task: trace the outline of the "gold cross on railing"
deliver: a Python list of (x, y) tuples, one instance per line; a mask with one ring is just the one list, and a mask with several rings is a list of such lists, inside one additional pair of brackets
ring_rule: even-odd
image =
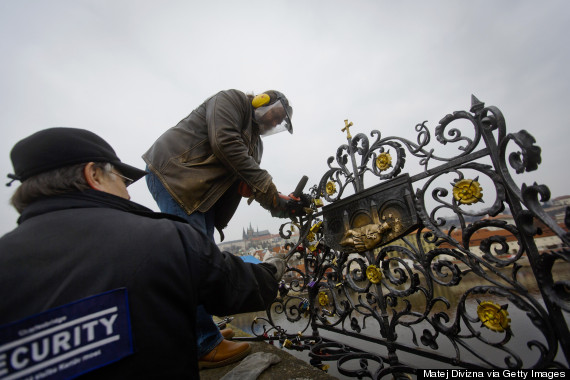
[(352, 138), (349, 128), (354, 125), (353, 124), (352, 122), (348, 122), (348, 119), (346, 119), (345, 121), (344, 119), (345, 125), (346, 126), (342, 129), (343, 133), (345, 130), (347, 133), (347, 139), (351, 139)]

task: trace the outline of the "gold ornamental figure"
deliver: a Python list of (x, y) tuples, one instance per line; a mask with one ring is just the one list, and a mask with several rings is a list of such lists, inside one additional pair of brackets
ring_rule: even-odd
[(391, 229), (390, 225), (385, 222), (377, 224), (370, 224), (352, 229), (349, 229), (345, 234), (340, 242), (340, 245), (354, 248), (359, 252), (363, 252), (375, 248), (382, 240), (385, 233)]

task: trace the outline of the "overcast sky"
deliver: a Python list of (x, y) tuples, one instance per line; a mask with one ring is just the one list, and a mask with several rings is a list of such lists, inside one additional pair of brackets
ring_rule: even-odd
[[(142, 155), (162, 132), (178, 122), (210, 95), (227, 88), (257, 93), (271, 88), (284, 92), (294, 108), (294, 135), (282, 133), (264, 139), (265, 151), (261, 166), (271, 173), (280, 192), (290, 193), (302, 175), (309, 175), (309, 186), (316, 184), (327, 169), (326, 161), (346, 139), (341, 130), (346, 118), (354, 122), (353, 133), (379, 129), (383, 136), (398, 135), (415, 141), (414, 125), (425, 120), (432, 131), (443, 116), (457, 110), (469, 110), (471, 94), (503, 111), (509, 132), (529, 131), (542, 149), (542, 164), (531, 178), (550, 187), (553, 197), (568, 194), (568, 139), (570, 135), (566, 111), (570, 102), (568, 27), (570, 23), (570, 4), (567, 0), (527, 1), (422, 1), (322, 1), (300, 0), (275, 1), (61, 0), (0, 0), (0, 148), (0, 175), (13, 172), (8, 151), (20, 139), (47, 127), (62, 126), (90, 129), (108, 141), (124, 162), (143, 168)], [(240, 239), (242, 230), (250, 225), (276, 233), (280, 222), (256, 204), (242, 203), (226, 231), (226, 240)], [(7, 203), (16, 186), (1, 186), (0, 197), (0, 236), (16, 227), (17, 212)], [(143, 180), (129, 187), (132, 200), (158, 211)]]

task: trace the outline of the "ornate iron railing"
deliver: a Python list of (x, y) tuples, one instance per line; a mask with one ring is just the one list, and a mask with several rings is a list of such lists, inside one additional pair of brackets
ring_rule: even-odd
[[(299, 240), (290, 246), (288, 272), (280, 286), (279, 295), (265, 317), (256, 318), (251, 328), (258, 339), (279, 340), (287, 349), (308, 350), (312, 365), (323, 366), (335, 360), (339, 373), (348, 377), (380, 378), (390, 373), (398, 377), (416, 373), (429, 359), (435, 368), (445, 365), (469, 368), (566, 368), (570, 360), (570, 335), (565, 317), (570, 309), (569, 268), (570, 234), (550, 217), (539, 203), (549, 201), (550, 192), (545, 185), (517, 186), (511, 175), (535, 170), (541, 161), (539, 148), (530, 134), (525, 131), (507, 133), (504, 117), (498, 107), (487, 107), (472, 95), (472, 109), (447, 115), (441, 120), (434, 133), (441, 153), (429, 148), (432, 138), (425, 122), (416, 126), (417, 140), (413, 142), (399, 137), (383, 137), (377, 129), (370, 133), (373, 142), (364, 134), (350, 135), (351, 122), (344, 121), (347, 140), (327, 162), (329, 169), (309, 192), (314, 201), (308, 215), (281, 227), (281, 236), (291, 238), (291, 225), (299, 228)], [(540, 251), (537, 245), (540, 234), (546, 231), (558, 238), (558, 246)], [(416, 174), (405, 165), (414, 158), (418, 162)], [(364, 178), (373, 177), (373, 186), (365, 187)]]

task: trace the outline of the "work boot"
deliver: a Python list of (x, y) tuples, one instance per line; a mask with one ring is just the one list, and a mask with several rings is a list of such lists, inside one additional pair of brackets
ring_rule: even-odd
[(247, 342), (237, 342), (229, 341), (224, 339), (220, 344), (207, 354), (200, 358), (198, 362), (199, 366), (199, 369), (208, 368), (215, 368), (222, 367), (240, 360), (249, 354), (251, 347)]
[(224, 328), (226, 329), (221, 329), (220, 332), (224, 339), (228, 339), (228, 340), (234, 337), (235, 335), (234, 331), (230, 328)]

